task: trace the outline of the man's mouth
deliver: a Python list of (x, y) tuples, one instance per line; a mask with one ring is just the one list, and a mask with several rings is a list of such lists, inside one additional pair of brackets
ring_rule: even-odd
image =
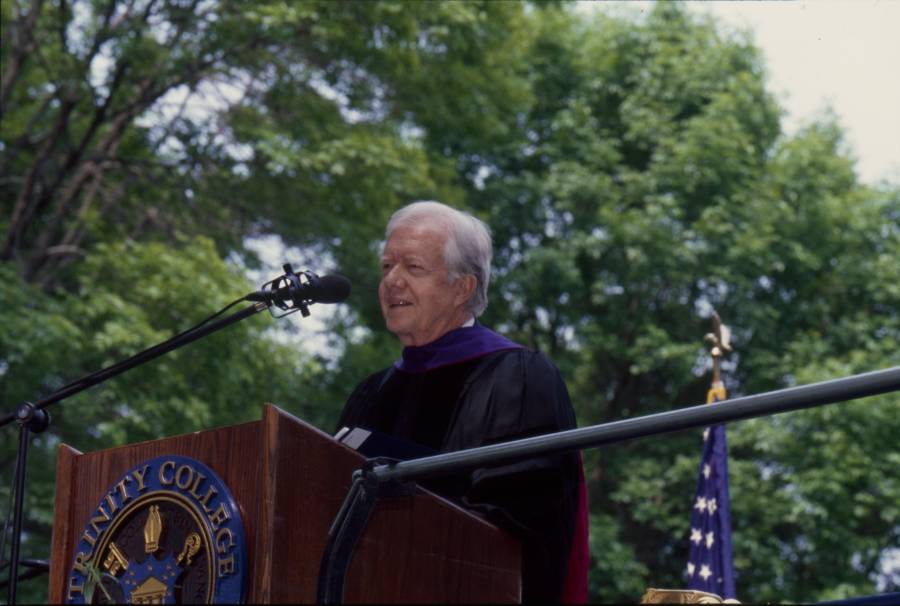
[(412, 305), (410, 301), (402, 299), (395, 300), (389, 301), (389, 308), (397, 308), (404, 307)]

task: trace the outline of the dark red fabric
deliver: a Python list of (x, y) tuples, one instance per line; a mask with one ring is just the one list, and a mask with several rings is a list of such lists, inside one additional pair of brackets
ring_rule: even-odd
[(574, 531), (567, 572), (561, 596), (561, 602), (565, 604), (587, 604), (589, 559), (589, 515), (587, 494), (581, 453), (579, 453), (579, 463), (578, 502), (576, 510)]

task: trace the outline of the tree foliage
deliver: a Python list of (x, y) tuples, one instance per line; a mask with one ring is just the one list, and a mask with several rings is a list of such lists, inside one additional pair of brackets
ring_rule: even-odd
[[(780, 132), (780, 108), (767, 90), (764, 64), (749, 37), (729, 35), (675, 3), (661, 3), (645, 18), (578, 13), (556, 3), (467, 2), (81, 1), (3, 2), (0, 150), (0, 399), (8, 408), (162, 340), (253, 288), (241, 272), (260, 265), (247, 242), (273, 234), (352, 278), (354, 295), (329, 321), (329, 351), (308, 352), (263, 316), (242, 323), (54, 407), (52, 431), (35, 439), (29, 473), (26, 556), (46, 556), (52, 509), (54, 448), (61, 440), (87, 451), (256, 418), (259, 404), (270, 400), (329, 430), (351, 386), (398, 355), (398, 343), (384, 331), (377, 303), (377, 251), (388, 214), (411, 199), (438, 199), (471, 210), (491, 224), (495, 245), (495, 281), (485, 322), (552, 356), (567, 378), (582, 426), (703, 402), (708, 362), (701, 342), (712, 307), (736, 330), (724, 377), (733, 396), (897, 365), (900, 360), (900, 189), (860, 185), (838, 121), (826, 114), (789, 138)], [(900, 400), (894, 394), (730, 426), (734, 539), (739, 599), (816, 601), (898, 587), (884, 561), (900, 544), (897, 434)], [(647, 586), (683, 587), (690, 502), (700, 451), (699, 437), (691, 432), (620, 445), (588, 454), (592, 546), (591, 597), (603, 601), (634, 601)], [(15, 440), (4, 440), (0, 453), (4, 479), (11, 475)]]
[[(694, 19), (681, 7), (662, 3), (641, 23), (601, 16), (588, 23), (564, 13), (541, 21), (532, 51), (534, 105), (514, 149), (498, 149), (483, 187), (472, 187), (471, 203), (488, 215), (498, 234), (501, 300), (492, 304), (490, 317), (526, 342), (549, 351), (566, 371), (582, 423), (605, 422), (702, 402), (708, 381), (700, 341), (712, 306), (735, 328), (735, 353), (726, 380), (734, 396), (896, 365), (900, 328), (896, 257), (900, 257), (897, 190), (875, 190), (859, 185), (842, 141), (840, 128), (827, 116), (790, 139), (779, 134), (779, 108), (765, 88), (765, 74), (757, 51), (745, 39), (721, 37), (714, 23)], [(755, 600), (807, 600), (874, 592), (885, 554), (899, 544), (896, 515), (881, 512), (883, 478), (896, 459), (897, 445), (877, 439), (883, 422), (895, 432), (900, 400), (895, 394), (875, 400), (735, 425), (731, 428), (733, 500), (739, 595)], [(695, 435), (675, 435), (606, 449), (591, 456), (592, 511), (605, 543), (595, 547), (594, 597), (606, 600), (634, 599), (644, 586), (683, 586), (690, 501), (700, 446)], [(643, 566), (622, 564), (623, 553)]]

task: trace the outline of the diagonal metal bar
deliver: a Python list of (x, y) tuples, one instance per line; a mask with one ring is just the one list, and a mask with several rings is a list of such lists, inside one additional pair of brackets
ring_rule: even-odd
[(487, 465), (499, 464), (522, 458), (596, 447), (611, 443), (774, 414), (829, 404), (900, 390), (900, 366), (828, 381), (736, 398), (710, 405), (704, 404), (646, 416), (487, 446), (374, 467), (372, 472), (380, 482), (397, 481), (409, 481)]

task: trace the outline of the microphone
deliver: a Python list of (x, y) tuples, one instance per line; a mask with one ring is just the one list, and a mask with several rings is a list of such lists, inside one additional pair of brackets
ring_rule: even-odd
[(309, 314), (307, 306), (314, 303), (339, 303), (348, 298), (351, 290), (351, 284), (347, 278), (337, 274), (320, 277), (311, 272), (303, 271), (298, 274), (294, 273), (290, 264), (284, 264), (285, 275), (264, 284), (261, 290), (246, 295), (244, 299), (248, 301), (263, 302), (269, 305), (273, 305), (285, 311), (295, 311), (299, 309), (305, 317)]

